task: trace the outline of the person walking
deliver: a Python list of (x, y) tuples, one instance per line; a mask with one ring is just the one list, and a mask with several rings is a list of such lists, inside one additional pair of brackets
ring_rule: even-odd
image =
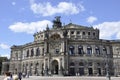
[(13, 77), (13, 80), (18, 80), (18, 78), (17, 69), (15, 69)]
[(20, 71), (18, 74), (18, 79), (21, 80), (22, 78), (22, 73)]
[(5, 75), (5, 76), (4, 80), (13, 80), (13, 78), (11, 76), (10, 72), (6, 72)]

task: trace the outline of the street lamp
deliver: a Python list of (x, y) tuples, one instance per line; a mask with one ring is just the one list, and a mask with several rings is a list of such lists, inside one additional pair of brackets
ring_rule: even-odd
[(109, 53), (108, 55), (106, 48), (104, 46), (103, 51), (105, 55), (106, 65), (105, 64), (106, 70), (106, 80), (111, 80), (110, 71), (110, 70), (109, 67), (110, 69), (109, 63), (110, 59), (109, 61), (110, 55)]
[(109, 57), (107, 53), (106, 54), (106, 60), (107, 58), (106, 63), (106, 73), (107, 71), (106, 78), (107, 80), (111, 80), (110, 72), (109, 67)]

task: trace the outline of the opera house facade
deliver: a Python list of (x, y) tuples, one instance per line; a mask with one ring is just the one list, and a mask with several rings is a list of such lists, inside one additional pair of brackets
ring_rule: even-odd
[[(99, 29), (95, 29), (92, 27), (83, 26), (71, 23), (70, 23), (66, 25), (62, 25), (62, 24), (58, 15), (53, 21), (53, 25), (51, 29), (47, 26), (46, 25), (46, 30), (38, 32), (34, 34), (34, 41), (23, 45), (13, 45), (11, 48), (10, 62), (3, 62), (2, 73), (8, 70), (13, 73), (14, 73), (16, 68), (17, 72), (20, 72), (31, 75), (44, 76), (50, 75), (69, 76), (77, 76), (75, 75), (82, 76), (106, 76), (107, 72), (108, 71), (110, 75), (117, 76), (115, 75), (120, 75), (120, 40), (109, 40), (99, 39)], [(7, 69), (8, 67), (9, 65), (9, 69)]]

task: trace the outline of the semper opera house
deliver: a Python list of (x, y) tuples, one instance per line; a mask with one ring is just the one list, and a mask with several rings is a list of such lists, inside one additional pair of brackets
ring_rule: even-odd
[(120, 74), (120, 40), (109, 40), (99, 39), (99, 29), (95, 29), (92, 27), (83, 26), (71, 23), (70, 23), (66, 25), (62, 25), (61, 21), (59, 16), (56, 16), (53, 22), (52, 28), (46, 27), (46, 30), (38, 32), (33, 35), (34, 37), (34, 41), (23, 45), (13, 45), (11, 48), (10, 61), (2, 63), (2, 73), (6, 72), (4, 71), (9, 71), (13, 73), (15, 72), (15, 69), (17, 69), (17, 72), (21, 72), (26, 74), (40, 76), (54, 75), (65, 76), (67, 75), (72, 76), (77, 76), (75, 75), (82, 76), (106, 76), (107, 72), (111, 75), (115, 76), (119, 76)]

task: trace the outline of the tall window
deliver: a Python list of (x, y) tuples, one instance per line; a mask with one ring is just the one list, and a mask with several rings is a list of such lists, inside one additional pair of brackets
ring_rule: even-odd
[(29, 50), (27, 50), (27, 54), (26, 57), (29, 57)]
[(74, 46), (70, 46), (69, 49), (69, 53), (70, 55), (74, 55)]
[(31, 58), (34, 54), (34, 52), (32, 48), (31, 53)]
[(83, 47), (82, 46), (78, 46), (78, 54), (81, 54), (79, 55), (83, 54)]
[(36, 56), (39, 56), (40, 55), (40, 51), (38, 47), (36, 50)]
[(92, 54), (92, 48), (91, 47), (87, 47), (87, 54), (90, 54), (88, 55)]
[(95, 32), (94, 31), (93, 36), (95, 36)]
[(85, 32), (83, 32), (83, 35), (85, 35)]
[(103, 51), (106, 51), (106, 49), (107, 48), (103, 47)]
[(88, 32), (88, 35), (90, 35), (90, 32)]
[(98, 47), (96, 47), (95, 50), (97, 55), (100, 55), (100, 51)]
[(106, 55), (107, 53), (107, 51), (105, 47), (103, 47), (103, 54)]
[(42, 48), (42, 55), (44, 55), (44, 48)]

